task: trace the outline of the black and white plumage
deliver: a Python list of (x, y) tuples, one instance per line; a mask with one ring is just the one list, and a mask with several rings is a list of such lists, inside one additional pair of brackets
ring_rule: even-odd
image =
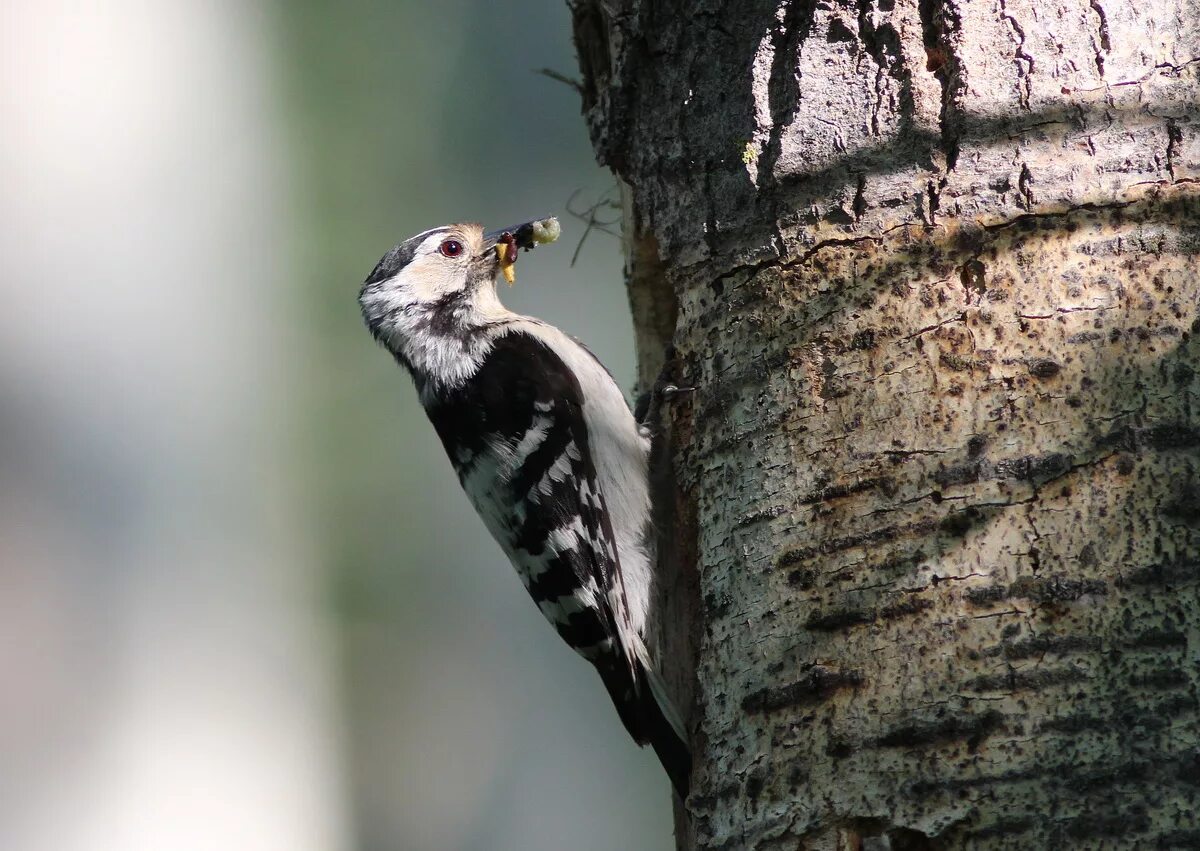
[[(502, 259), (496, 247), (502, 233), (485, 234), (478, 224), (458, 224), (428, 230), (399, 244), (386, 254), (361, 287), (360, 304), (369, 330), (411, 374), (422, 402), (473, 505), (510, 560), (535, 603), (565, 641), (596, 667), (627, 729), (639, 744), (651, 743), (681, 797), (686, 797), (691, 761), (682, 727), (651, 662), (645, 639), (652, 583), (647, 468), (649, 445), (610, 374), (582, 344), (547, 323), (506, 310), (497, 297), (495, 281)], [(530, 223), (505, 233), (518, 233), (517, 246), (531, 248)]]

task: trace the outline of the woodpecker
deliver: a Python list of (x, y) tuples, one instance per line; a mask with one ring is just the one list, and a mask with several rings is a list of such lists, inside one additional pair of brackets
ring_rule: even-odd
[(683, 727), (649, 655), (647, 632), (653, 573), (648, 466), (650, 443), (609, 372), (582, 343), (548, 323), (506, 310), (497, 295), (496, 276), (502, 272), (511, 285), (517, 253), (558, 237), (559, 223), (552, 217), (489, 233), (475, 223), (451, 224), (419, 233), (390, 249), (365, 280), (358, 299), (367, 328), (407, 372), (472, 505), (517, 572), (532, 599), (563, 640), (595, 666), (626, 729), (639, 745), (652, 745), (681, 799), (686, 799), (692, 762)]

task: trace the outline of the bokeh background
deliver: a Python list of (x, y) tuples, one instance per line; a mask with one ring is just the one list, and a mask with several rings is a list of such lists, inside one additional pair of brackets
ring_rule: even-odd
[(564, 217), (564, 240), (527, 258), (507, 302), (582, 336), (628, 387), (633, 380), (632, 341), (616, 240), (595, 232), (568, 268), (583, 226), (564, 211), (603, 198), (612, 180), (594, 164), (574, 90), (533, 70), (576, 72), (564, 0), (525, 2), (378, 0), (0, 0), (0, 540), (0, 848), (21, 851), (459, 849), (669, 849), (670, 791), (652, 756), (629, 743), (595, 675), (554, 637), (466, 503), (405, 377), (360, 327), (357, 285), (392, 243), (435, 224), (473, 218), (494, 227), (549, 213)]

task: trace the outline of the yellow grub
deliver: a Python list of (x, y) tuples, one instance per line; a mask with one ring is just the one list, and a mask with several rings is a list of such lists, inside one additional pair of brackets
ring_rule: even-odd
[(500, 267), (504, 277), (509, 286), (513, 285), (515, 281), (515, 258), (509, 259), (507, 255), (509, 246), (505, 243), (501, 242), (495, 246), (500, 262)]

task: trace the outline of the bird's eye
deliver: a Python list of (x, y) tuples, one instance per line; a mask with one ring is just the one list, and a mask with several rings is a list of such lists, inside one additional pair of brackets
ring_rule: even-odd
[(463, 251), (463, 247), (460, 241), (449, 239), (442, 242), (439, 247), (439, 253), (449, 258), (455, 258), (461, 255)]

